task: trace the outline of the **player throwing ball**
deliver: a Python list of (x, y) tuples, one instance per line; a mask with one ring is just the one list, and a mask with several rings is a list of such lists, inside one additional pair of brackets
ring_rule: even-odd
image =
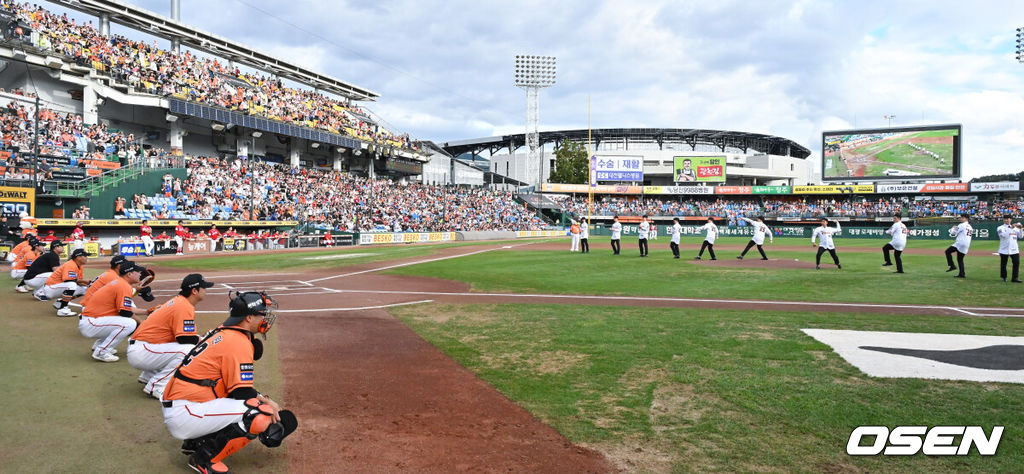
[(901, 256), (906, 245), (909, 232), (905, 224), (901, 223), (901, 214), (896, 214), (894, 217), (894, 222), (890, 228), (884, 232), (892, 236), (892, 240), (882, 248), (884, 258), (884, 262), (883, 266), (891, 266), (890, 251), (894, 251), (894, 255), (896, 263), (896, 273), (900, 274), (904, 273)]
[(244, 292), (230, 299), (229, 316), (221, 326), (208, 333), (184, 358), (165, 389), (162, 404), (165, 425), (173, 437), (183, 440), (182, 451), (190, 455), (188, 465), (200, 473), (230, 472), (223, 461), (257, 438), (267, 447), (277, 447), (298, 425), (294, 415), (254, 388), (254, 362), (261, 358), (264, 344), (254, 335), (267, 333), (275, 323), (277, 303), (263, 292)]
[(1008, 260), (1012, 261), (1012, 282), (1017, 283), (1023, 283), (1019, 278), (1019, 273), (1020, 261), (1018, 240), (1024, 239), (1024, 226), (1020, 223), (1013, 224), (1011, 214), (1004, 216), (1004, 224), (996, 229), (1000, 240), (999, 250), (1000, 262), (1000, 275), (1003, 282), (1007, 282), (1007, 266)]
[(763, 250), (763, 244), (765, 235), (767, 234), (771, 243), (773, 243), (773, 236), (771, 230), (764, 222), (762, 217), (757, 217), (757, 221), (744, 217), (740, 218), (745, 221), (753, 227), (754, 231), (751, 241), (750, 240), (742, 253), (736, 258), (742, 260), (747, 252), (755, 245), (761, 256), (761, 260), (769, 260)]
[[(954, 244), (947, 248), (945, 252), (948, 267), (947, 272), (955, 271), (959, 265), (959, 271), (955, 278), (965, 278), (964, 258), (969, 250), (973, 233), (973, 229), (969, 223), (967, 215), (962, 214), (960, 217), (961, 222), (949, 230), (950, 235), (955, 238)], [(956, 254), (957, 263), (955, 266), (952, 255)]]
[(820, 270), (820, 262), (822, 254), (828, 251), (838, 269), (842, 269), (841, 265), (838, 258), (833, 240), (833, 235), (841, 231), (841, 227), (839, 222), (835, 221), (836, 226), (835, 229), (828, 227), (828, 218), (822, 218), (820, 226), (815, 229), (812, 235), (812, 246), (818, 246), (816, 257), (816, 270)]
[(698, 231), (702, 230), (706, 231), (706, 236), (699, 251), (698, 256), (694, 258), (700, 261), (706, 248), (711, 256), (710, 260), (717, 260), (713, 248), (714, 243), (718, 235), (719, 231), (718, 227), (714, 223), (714, 217), (708, 217), (705, 225), (701, 227)]

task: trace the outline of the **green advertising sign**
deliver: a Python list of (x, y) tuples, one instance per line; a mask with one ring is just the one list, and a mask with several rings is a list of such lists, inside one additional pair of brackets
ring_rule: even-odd
[(694, 182), (725, 182), (726, 178), (726, 160), (724, 156), (707, 157), (697, 156), (676, 156), (674, 159), (674, 172), (675, 182), (679, 183)]
[(752, 186), (752, 194), (791, 194), (793, 189), (789, 186)]

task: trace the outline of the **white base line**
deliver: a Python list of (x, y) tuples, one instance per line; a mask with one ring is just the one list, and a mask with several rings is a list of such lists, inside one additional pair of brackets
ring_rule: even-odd
[(350, 273), (336, 275), (315, 279), (305, 281), (305, 283), (310, 283), (328, 280), (336, 278), (341, 278), (385, 270), (402, 267), (456, 258), (474, 255), (476, 254), (524, 245), (529, 245), (529, 243), (524, 243), (508, 246), (481, 250), (463, 254), (442, 257), (424, 260), (393, 265)]
[[(977, 313), (954, 307), (929, 305), (887, 305), (867, 303), (841, 303), (819, 302), (785, 301), (747, 300), (725, 299), (624, 296), (577, 295), (496, 293), (468, 292), (397, 291), (393, 290), (356, 290), (336, 289), (340, 293), (361, 293), (384, 294), (437, 296), (473, 296), (529, 298), (566, 299), (585, 299), (627, 301), (703, 302), (712, 303), (728, 303), (785, 306), (837, 306), (858, 308), (921, 309), (944, 310), (958, 312), (973, 316), (991, 316), (991, 313)], [(1005, 309), (1009, 311), (1018, 311), (1018, 314), (998, 314), (1007, 317), (1024, 317), (1024, 308), (1018, 309)], [(989, 311), (993, 308), (982, 308)]]
[[(285, 310), (277, 310), (276, 313), (302, 313), (325, 312), (350, 311), (355, 311), (377, 309), (381, 309), (385, 308), (428, 303), (434, 301), (429, 299), (419, 301), (396, 303), (383, 305), (360, 307), (338, 308), (323, 308), (307, 309)], [(196, 313), (209, 314), (226, 314), (229, 312), (221, 310), (219, 311), (195, 311)]]

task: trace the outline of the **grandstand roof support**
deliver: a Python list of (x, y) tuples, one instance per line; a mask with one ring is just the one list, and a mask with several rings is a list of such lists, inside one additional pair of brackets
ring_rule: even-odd
[(372, 101), (381, 95), (375, 92), (305, 68), (256, 50), (237, 42), (186, 25), (177, 20), (116, 0), (50, 0), (61, 6), (95, 16), (107, 15), (111, 20), (144, 33), (172, 41), (200, 51), (264, 71), (271, 74), (356, 101)]

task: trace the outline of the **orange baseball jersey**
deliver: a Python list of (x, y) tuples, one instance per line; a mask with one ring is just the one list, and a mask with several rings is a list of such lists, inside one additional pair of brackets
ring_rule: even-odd
[(196, 336), (195, 313), (195, 308), (188, 299), (178, 294), (171, 300), (163, 304), (141, 323), (133, 335), (131, 339), (156, 344), (176, 342), (176, 338), (180, 336)]
[(27, 270), (28, 268), (41, 253), (33, 249), (30, 249), (18, 256), (13, 265), (13, 269), (20, 270)]
[(30, 247), (28, 239), (23, 241), (16, 245), (11, 251), (11, 253), (17, 256), (23, 255)]
[(84, 273), (82, 267), (77, 264), (74, 260), (68, 260), (55, 271), (49, 276), (45, 283), (47, 285), (56, 285), (68, 281), (76, 281), (82, 278)]
[(118, 277), (97, 291), (89, 301), (89, 305), (82, 311), (82, 316), (91, 317), (117, 316), (123, 310), (131, 311), (134, 307), (134, 303), (131, 298), (133, 291), (130, 284), (124, 278)]
[(114, 269), (109, 269), (94, 280), (88, 288), (81, 301), (81, 305), (85, 306), (89, 299), (99, 290), (114, 280), (118, 278), (118, 271)]
[(253, 386), (254, 372), (254, 348), (248, 331), (232, 329), (221, 329), (200, 343), (182, 362), (178, 370), (184, 376), (197, 380), (215, 380), (216, 384), (212, 388), (183, 380), (175, 377), (170, 380), (164, 391), (164, 400), (187, 400), (201, 403), (220, 398), (226, 398), (229, 393), (237, 388)]

